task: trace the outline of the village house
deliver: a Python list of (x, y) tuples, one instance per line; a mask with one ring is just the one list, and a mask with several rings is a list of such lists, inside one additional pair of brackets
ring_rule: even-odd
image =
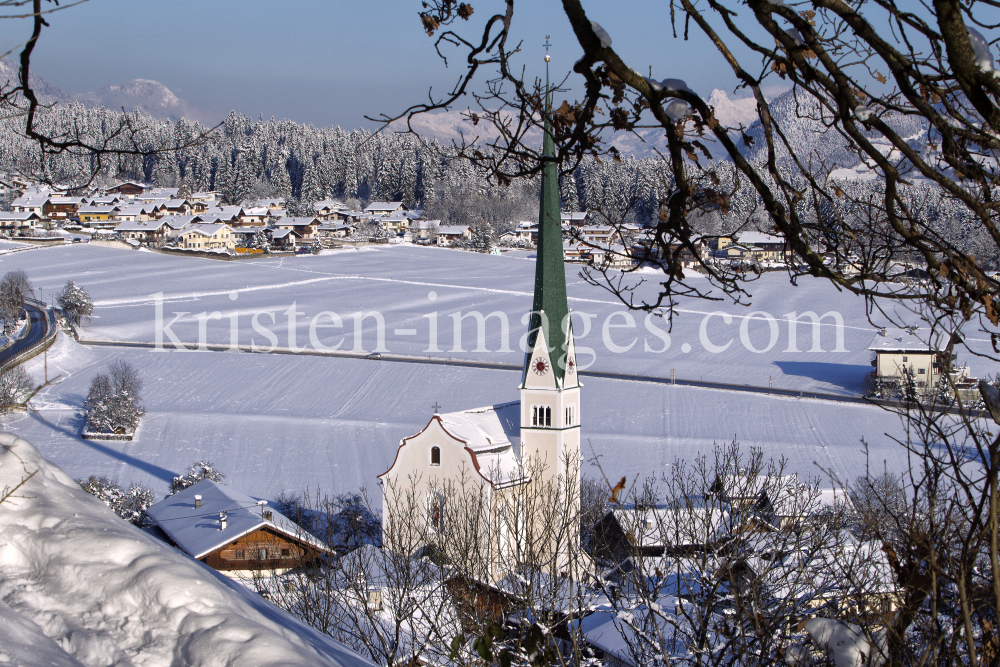
[(26, 212), (35, 213), (44, 218), (44, 213), (43, 209), (50, 196), (48, 191), (39, 191), (35, 190), (26, 193), (14, 200), (11, 204), (11, 211), (24, 213)]
[(874, 337), (868, 349), (876, 354), (872, 363), (875, 375), (880, 379), (894, 381), (903, 381), (907, 374), (914, 379), (917, 388), (934, 387), (942, 372), (941, 347), (928, 329), (920, 329), (914, 327), (907, 329), (883, 328)]
[(606, 247), (619, 241), (618, 231), (612, 226), (608, 225), (597, 225), (593, 226), (579, 228), (578, 231), (574, 231), (574, 235), (578, 234), (580, 239), (589, 243), (600, 245)]
[(240, 221), (241, 224), (247, 226), (264, 226), (268, 217), (269, 211), (268, 207), (260, 206), (249, 207), (243, 206), (243, 215)]
[(467, 225), (441, 225), (436, 228), (437, 245), (442, 246), (448, 246), (455, 242), (463, 239), (467, 240), (472, 238), (471, 227)]
[(398, 234), (407, 230), (410, 224), (410, 220), (402, 211), (398, 211), (390, 215), (383, 217), (380, 221), (384, 226), (386, 231), (391, 234)]
[(119, 236), (126, 239), (136, 239), (148, 243), (164, 240), (167, 236), (168, 227), (166, 221), (166, 217), (157, 220), (137, 221), (127, 221), (119, 223), (114, 229)]
[(580, 227), (586, 226), (587, 222), (587, 212), (563, 212), (561, 215), (561, 222), (563, 226)]
[(6, 212), (0, 211), (0, 231), (5, 234), (12, 236), (29, 236), (34, 235), (35, 231), (40, 227), (42, 222), (41, 217), (38, 213), (32, 212)]
[(292, 227), (281, 228), (269, 227), (265, 229), (270, 239), (272, 247), (279, 250), (294, 250), (298, 240), (302, 236)]
[(46, 201), (43, 206), (42, 217), (47, 220), (55, 222), (65, 221), (76, 216), (79, 208), (84, 205), (85, 199), (81, 197), (70, 197), (66, 196), (52, 195)]
[(217, 224), (224, 224), (236, 226), (241, 225), (245, 214), (243, 208), (239, 206), (223, 206), (210, 208), (199, 214), (206, 220), (210, 220)]
[(230, 250), (234, 248), (236, 239), (232, 232), (232, 228), (225, 224), (190, 224), (178, 235), (181, 240), (179, 247), (199, 249), (217, 249)]
[(324, 200), (313, 203), (313, 207), (316, 217), (322, 221), (330, 221), (343, 220), (343, 214), (341, 213), (347, 209), (341, 202), (334, 200)]
[(192, 204), (186, 199), (169, 199), (164, 202), (162, 209), (164, 215), (189, 215), (192, 211)]
[(404, 208), (401, 201), (397, 201), (395, 202), (371, 202), (369, 206), (364, 209), (364, 212), (370, 215), (382, 217), (383, 216), (387, 216), (398, 211), (402, 211)]
[(252, 571), (272, 571), (280, 573), (318, 559), (327, 550), (319, 540), (293, 523), (281, 514), (249, 496), (210, 480), (203, 480), (149, 507), (146, 513), (171, 542), (192, 557), (225, 574), (237, 574)]
[(147, 188), (141, 184), (133, 182), (123, 182), (105, 190), (103, 194), (118, 194), (123, 195), (136, 196), (144, 194)]
[(314, 217), (291, 217), (287, 216), (279, 219), (271, 224), (278, 229), (287, 230), (294, 230), (299, 237), (305, 239), (310, 239), (315, 237), (320, 224), (318, 219)]
[(784, 262), (788, 260), (790, 254), (787, 250), (787, 244), (783, 238), (759, 232), (741, 232), (737, 238), (737, 242), (746, 249), (747, 253), (759, 262)]

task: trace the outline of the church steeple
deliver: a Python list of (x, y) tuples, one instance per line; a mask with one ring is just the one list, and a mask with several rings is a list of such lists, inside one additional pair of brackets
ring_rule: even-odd
[(548, 91), (548, 56), (546, 56), (546, 97), (544, 115), (543, 161), (533, 305), (528, 345), (529, 351), (525, 361), (525, 374), (527, 374), (538, 332), (542, 331), (552, 364), (552, 369), (558, 385), (562, 386), (566, 375), (569, 329), (569, 311), (567, 302), (561, 220), (558, 166), (555, 155), (550, 116), (551, 112), (551, 97)]

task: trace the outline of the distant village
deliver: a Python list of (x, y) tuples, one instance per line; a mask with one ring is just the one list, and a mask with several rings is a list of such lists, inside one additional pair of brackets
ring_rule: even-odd
[[(448, 225), (424, 217), (421, 209), (409, 210), (401, 201), (373, 202), (360, 211), (332, 199), (314, 202), (309, 215), (289, 215), (284, 199), (264, 199), (227, 206), (218, 191), (190, 192), (183, 188), (154, 187), (134, 182), (122, 182), (86, 196), (71, 196), (16, 179), (0, 179), (0, 195), (6, 195), (11, 210), (0, 212), (0, 232), (4, 237), (55, 243), (64, 242), (67, 232), (102, 243), (117, 242), (140, 246), (245, 255), (279, 252), (311, 252), (324, 247), (378, 243), (407, 243), (472, 249), (497, 254), (503, 249), (535, 247), (538, 237), (538, 222), (520, 220), (501, 233), (487, 232), (488, 238), (477, 239), (474, 225)], [(562, 212), (565, 262), (597, 265), (609, 269), (627, 269), (659, 258), (651, 229), (632, 224), (611, 225), (583, 211)], [(767, 268), (786, 265), (789, 255), (782, 238), (752, 231), (733, 236), (694, 238), (691, 248), (678, 247), (684, 268), (696, 269), (702, 261), (741, 262)]]

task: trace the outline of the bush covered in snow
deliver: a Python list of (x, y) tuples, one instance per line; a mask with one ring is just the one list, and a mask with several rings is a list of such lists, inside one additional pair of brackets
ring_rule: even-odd
[(186, 473), (180, 476), (174, 477), (171, 486), (170, 495), (175, 494), (205, 479), (221, 483), (225, 477), (225, 474), (215, 469), (214, 463), (203, 461), (197, 461), (189, 467)]
[(135, 367), (123, 360), (116, 360), (109, 365), (107, 373), (100, 373), (92, 379), (85, 405), (87, 413), (87, 432), (103, 434), (133, 434), (146, 410), (139, 404), (142, 381)]
[(4, 414), (10, 411), (16, 406), (23, 403), (27, 400), (34, 388), (34, 383), (32, 379), (22, 366), (16, 366), (0, 374), (0, 414)]
[(86, 480), (76, 480), (84, 490), (98, 498), (114, 511), (118, 516), (132, 524), (141, 527), (148, 526), (150, 522), (145, 510), (157, 501), (152, 490), (138, 483), (132, 482), (126, 490), (118, 484), (116, 480), (112, 480), (105, 476), (98, 477), (91, 476)]

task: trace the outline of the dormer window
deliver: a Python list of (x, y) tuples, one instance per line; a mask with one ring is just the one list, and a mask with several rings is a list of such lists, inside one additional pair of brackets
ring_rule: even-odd
[(430, 465), (435, 466), (440, 466), (441, 461), (440, 448), (436, 446), (431, 447), (431, 455)]

